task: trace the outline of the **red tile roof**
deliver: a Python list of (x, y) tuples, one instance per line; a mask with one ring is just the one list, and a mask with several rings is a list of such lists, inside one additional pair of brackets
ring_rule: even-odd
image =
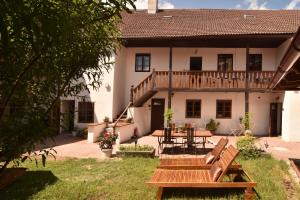
[(135, 11), (131, 14), (127, 13), (123, 13), (123, 22), (120, 27), (123, 38), (153, 38), (176, 37), (193, 37), (206, 36), (229, 35), (274, 34), (290, 34), (295, 33), (300, 25), (300, 10), (236, 10), (214, 9), (171, 9), (169, 10), (159, 10), (159, 12), (155, 14), (148, 14), (147, 10)]

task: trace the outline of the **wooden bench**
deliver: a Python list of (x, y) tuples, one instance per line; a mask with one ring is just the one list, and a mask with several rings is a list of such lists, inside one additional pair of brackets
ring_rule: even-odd
[(207, 168), (208, 165), (209, 169), (213, 163), (219, 159), (220, 155), (226, 146), (228, 142), (228, 139), (222, 138), (218, 141), (218, 142), (214, 149), (211, 151), (211, 155), (214, 156), (212, 161), (207, 164), (206, 164), (206, 156), (210, 156), (208, 155), (205, 156), (205, 157), (197, 158), (168, 158), (162, 159), (160, 160), (160, 164), (158, 168), (173, 169), (200, 169)]
[[(218, 189), (227, 188), (241, 188), (245, 190), (245, 200), (254, 200), (254, 195), (253, 188), (257, 185), (251, 179), (241, 168), (237, 169), (230, 169), (229, 167), (237, 156), (239, 152), (233, 146), (229, 146), (220, 157), (220, 159), (213, 164), (210, 169), (193, 170), (183, 169), (156, 169), (151, 179), (147, 184), (151, 186), (158, 186), (157, 199), (161, 199), (163, 193), (163, 189), (172, 187), (177, 188), (220, 188)], [(241, 181), (236, 181), (237, 177), (241, 177), (246, 176), (249, 180), (245, 182)], [(228, 181), (224, 181), (223, 178), (226, 174), (231, 179)], [(219, 174), (216, 172), (221, 171)]]

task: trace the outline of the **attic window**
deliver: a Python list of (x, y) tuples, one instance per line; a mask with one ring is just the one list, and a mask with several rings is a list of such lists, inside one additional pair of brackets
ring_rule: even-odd
[(257, 17), (255, 15), (245, 14), (244, 13), (244, 17), (243, 15), (244, 19), (255, 19)]
[(169, 15), (165, 15), (167, 16), (163, 16), (163, 19), (171, 19), (173, 17)]

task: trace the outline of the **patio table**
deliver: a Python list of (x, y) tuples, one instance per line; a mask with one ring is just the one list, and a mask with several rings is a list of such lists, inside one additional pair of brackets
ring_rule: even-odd
[[(202, 138), (202, 146), (205, 150), (205, 144), (206, 142), (208, 137), (212, 137), (212, 133), (210, 131), (204, 130), (196, 130), (194, 136), (196, 138)], [(157, 137), (158, 138), (158, 142), (159, 146), (161, 145), (164, 135), (164, 131), (162, 130), (155, 130), (152, 134), (153, 137)], [(185, 132), (176, 132), (172, 131), (171, 133), (171, 137), (176, 138), (182, 138), (187, 137), (187, 133)]]

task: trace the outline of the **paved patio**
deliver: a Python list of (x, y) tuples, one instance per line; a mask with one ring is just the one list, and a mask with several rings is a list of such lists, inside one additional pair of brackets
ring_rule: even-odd
[[(47, 147), (53, 147), (57, 152), (57, 158), (65, 157), (86, 158), (90, 158), (103, 159), (104, 157), (103, 153), (101, 152), (97, 143), (91, 144), (87, 143), (87, 141), (67, 134), (63, 134), (56, 137), (54, 142), (49, 140), (47, 143)], [(300, 158), (300, 142), (286, 142), (282, 141), (280, 137), (260, 137), (259, 142), (260, 146), (268, 152), (272, 154), (275, 158), (283, 160), (288, 160), (288, 158)], [(153, 146), (155, 148), (159, 147), (158, 146), (157, 138), (150, 136), (145, 136), (138, 139), (138, 144), (145, 144)], [(213, 143), (217, 143), (222, 136), (214, 136), (208, 139)], [(237, 138), (233, 136), (229, 136), (229, 143), (234, 145)], [(207, 149), (210, 149), (214, 147), (213, 144), (210, 143), (206, 145)], [(205, 154), (208, 151), (201, 151), (201, 147), (199, 153)], [(130, 141), (126, 144), (134, 144), (134, 141)], [(181, 154), (176, 156), (190, 156)], [(167, 156), (166, 154), (162, 156)]]

